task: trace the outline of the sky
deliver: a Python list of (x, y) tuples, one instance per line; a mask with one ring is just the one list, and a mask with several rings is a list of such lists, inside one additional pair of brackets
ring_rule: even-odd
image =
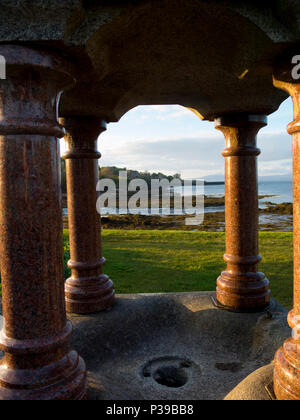
[[(108, 130), (99, 137), (98, 147), (102, 155), (100, 166), (114, 166), (142, 171), (157, 172), (162, 172), (168, 175), (180, 173), (183, 179), (189, 179), (224, 180), (224, 159), (221, 154), (225, 146), (223, 134), (214, 128), (214, 123), (200, 120), (196, 115), (186, 108), (176, 105), (162, 106), (140, 106), (130, 111), (117, 123), (108, 124)], [(291, 179), (292, 169), (292, 144), (291, 137), (287, 134), (286, 127), (293, 119), (292, 101), (289, 99), (283, 103), (278, 111), (269, 117), (269, 124), (258, 133), (258, 146), (262, 152), (258, 159), (258, 165), (259, 177), (270, 177), (270, 180)]]

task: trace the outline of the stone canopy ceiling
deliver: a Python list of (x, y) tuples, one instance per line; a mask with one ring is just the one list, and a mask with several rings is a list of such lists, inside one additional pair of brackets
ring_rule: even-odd
[(158, 104), (178, 104), (195, 109), (206, 119), (210, 120), (223, 114), (245, 112), (271, 114), (287, 96), (272, 86), (272, 64), (279, 55), (300, 41), (300, 2), (296, 0), (225, 1), (217, 0), (115, 0), (33, 0), (0, 0), (0, 41), (36, 44), (59, 50), (70, 57), (75, 63), (77, 86), (63, 95), (60, 115), (99, 115), (110, 121), (117, 121), (128, 111), (137, 105)]

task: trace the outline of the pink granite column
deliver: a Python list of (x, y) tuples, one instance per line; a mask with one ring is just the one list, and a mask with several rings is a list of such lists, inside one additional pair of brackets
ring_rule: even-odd
[(226, 253), (223, 258), (227, 264), (227, 268), (217, 280), (217, 300), (225, 308), (237, 311), (259, 311), (269, 305), (270, 295), (269, 282), (262, 273), (257, 270), (258, 263), (262, 260), (258, 250), (258, 197), (257, 174), (257, 156), (261, 153), (256, 144), (257, 132), (266, 125), (267, 121), (266, 117), (259, 115), (242, 115), (225, 116), (216, 120), (216, 128), (223, 132), (226, 142), (226, 148), (223, 154), (225, 158), (225, 203), (226, 225)]
[(108, 308), (113, 304), (115, 297), (113, 282), (102, 272), (105, 259), (102, 255), (101, 236), (101, 220), (96, 208), (97, 194), (96, 187), (99, 177), (99, 171), (98, 160), (101, 156), (97, 149), (97, 138), (106, 128), (106, 122), (100, 118), (91, 116), (74, 116), (61, 119), (62, 123), (66, 129), (66, 139), (69, 149), (63, 156), (66, 161), (66, 167), (68, 198), (68, 210), (71, 259), (68, 264), (72, 271), (72, 276), (67, 280), (65, 290), (67, 312), (81, 314), (94, 313)]
[(284, 72), (278, 76), (274, 82), (275, 86), (286, 91), (292, 96), (294, 104), (294, 120), (288, 127), (288, 131), (293, 137), (293, 160), (294, 204), (293, 208), (294, 216), (294, 305), (293, 310), (289, 313), (288, 320), (290, 326), (293, 330), (293, 338), (288, 339), (278, 351), (275, 357), (274, 388), (276, 396), (279, 400), (300, 400), (300, 83), (283, 81), (292, 72)]
[(56, 138), (64, 136), (64, 131), (57, 121), (57, 108), (59, 96), (63, 88), (73, 82), (66, 63), (52, 53), (21, 46), (1, 46), (0, 53), (7, 60), (7, 80), (0, 81), (0, 181), (1, 189), (0, 212), (0, 249), (4, 326), (0, 336), (0, 349), (6, 353), (0, 365), (0, 400), (65, 400), (85, 399), (87, 390), (86, 366), (76, 352), (69, 349), (68, 342), (72, 333), (72, 324), (67, 321), (64, 298), (62, 223), (59, 144)]

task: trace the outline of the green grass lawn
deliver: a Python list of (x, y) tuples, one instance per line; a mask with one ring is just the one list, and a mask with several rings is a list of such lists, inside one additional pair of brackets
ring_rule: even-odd
[[(222, 256), (225, 250), (225, 233), (217, 233), (172, 231), (103, 230), (103, 252), (107, 260), (105, 271), (114, 282), (117, 293), (145, 293), (168, 292), (201, 291), (215, 290), (217, 276), (225, 267)], [(292, 308), (293, 266), (292, 243), (292, 233), (270, 232), (260, 232), (260, 252), (263, 258), (260, 268), (270, 280), (273, 296), (283, 305), (288, 308)], [(64, 231), (65, 249), (65, 263), (69, 257), (68, 231)], [(65, 265), (65, 275), (69, 276), (69, 270)]]

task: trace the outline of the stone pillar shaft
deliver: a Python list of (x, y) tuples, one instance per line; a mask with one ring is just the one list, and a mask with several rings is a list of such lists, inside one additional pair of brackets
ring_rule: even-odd
[(64, 132), (57, 122), (56, 110), (60, 92), (72, 80), (62, 61), (51, 53), (39, 51), (20, 46), (0, 46), (0, 54), (5, 57), (7, 64), (7, 80), (0, 82), (0, 179), (1, 190), (0, 211), (0, 251), (4, 325), (0, 338), (0, 349), (6, 353), (0, 364), (0, 399), (11, 400), (84, 399), (87, 391), (86, 371), (85, 364), (75, 351), (69, 351), (68, 342), (72, 332), (71, 323), (67, 321), (64, 300), (63, 258), (60, 176), (60, 165), (58, 137), (62, 137)]
[(255, 311), (266, 307), (269, 303), (270, 296), (269, 283), (264, 274), (257, 271), (257, 266), (261, 259), (258, 250), (258, 198), (257, 175), (257, 157), (261, 151), (256, 147), (256, 139), (259, 129), (266, 125), (266, 120), (265, 116), (247, 115), (234, 115), (220, 118), (216, 120), (216, 128), (223, 132), (226, 142), (226, 148), (223, 154), (225, 158), (225, 206), (226, 228), (226, 253), (223, 258), (227, 264), (227, 269), (220, 276), (217, 283), (217, 300), (223, 307), (238, 311)]
[(100, 217), (96, 208), (97, 196), (96, 187), (99, 177), (99, 171), (98, 160), (101, 156), (97, 149), (97, 138), (106, 128), (106, 122), (97, 117), (74, 116), (61, 119), (62, 123), (66, 129), (66, 139), (69, 149), (63, 157), (66, 161), (67, 189), (68, 193), (68, 210), (71, 259), (68, 264), (72, 271), (72, 276), (67, 280), (65, 289), (67, 312), (81, 314), (98, 312), (111, 306), (114, 302), (115, 294), (112, 281), (103, 272), (103, 267), (105, 260), (102, 255), (101, 236), (101, 226)]
[(293, 137), (293, 186), (294, 242), (294, 305), (293, 310), (289, 313), (288, 320), (290, 326), (293, 330), (293, 334), (292, 338), (288, 339), (278, 351), (275, 356), (274, 389), (276, 396), (279, 400), (300, 400), (300, 304), (300, 83), (295, 83), (283, 81), (279, 78), (274, 80), (275, 86), (286, 91), (292, 96), (294, 104), (294, 120), (288, 127), (288, 131)]

